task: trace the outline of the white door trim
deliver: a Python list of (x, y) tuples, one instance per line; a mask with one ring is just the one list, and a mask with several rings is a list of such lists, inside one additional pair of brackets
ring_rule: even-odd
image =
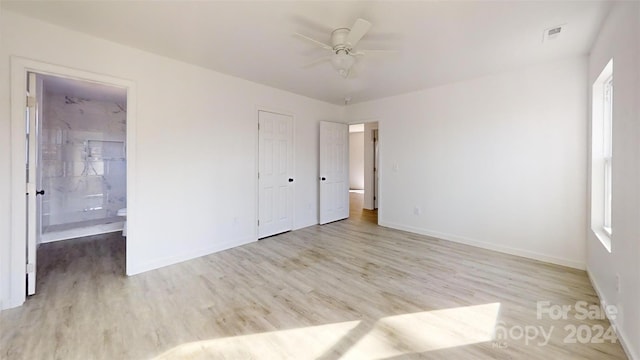
[[(135, 174), (136, 154), (135, 140), (136, 136), (136, 114), (137, 110), (135, 85), (133, 81), (47, 63), (15, 56), (11, 56), (11, 86), (11, 164), (10, 177), (11, 181), (10, 208), (11, 216), (10, 234), (9, 294), (1, 304), (5, 309), (22, 305), (26, 299), (25, 294), (26, 289), (25, 278), (26, 256), (25, 250), (26, 242), (25, 159), (26, 134), (24, 115), (24, 110), (26, 106), (26, 75), (30, 72), (98, 83), (127, 89), (127, 122), (126, 126), (127, 156), (127, 213), (128, 225), (127, 250), (131, 247), (136, 238)], [(128, 275), (131, 267), (130, 251), (127, 251), (126, 267)]]
[[(383, 122), (381, 118), (375, 117), (366, 118), (355, 120), (349, 123), (350, 125), (355, 124), (365, 124), (377, 123), (378, 137), (378, 160), (377, 158), (378, 166), (378, 173), (380, 173), (380, 168), (383, 167), (384, 152), (383, 151), (384, 135), (382, 135), (382, 142), (380, 139), (380, 135), (382, 132)], [(377, 193), (375, 205), (378, 210), (378, 223), (380, 223), (380, 219), (384, 217), (384, 210), (383, 206), (384, 198), (384, 185), (383, 187), (384, 179), (384, 170), (378, 177), (377, 182)], [(369, 203), (367, 197), (372, 195), (366, 191), (367, 189), (365, 185), (365, 191), (363, 204), (363, 208), (373, 210), (374, 206), (373, 197), (370, 197), (372, 208), (370, 209), (365, 205)], [(366, 170), (366, 150), (365, 153), (365, 177), (369, 176)], [(367, 145), (367, 134), (365, 131), (365, 148)], [(368, 182), (365, 179), (365, 184)]]

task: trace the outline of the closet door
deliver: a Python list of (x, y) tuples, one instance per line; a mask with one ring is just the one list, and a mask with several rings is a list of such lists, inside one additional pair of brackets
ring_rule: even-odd
[(259, 191), (258, 238), (261, 238), (292, 230), (293, 226), (293, 187), (294, 183), (293, 170), (293, 120), (292, 116), (263, 111), (259, 111), (259, 171), (258, 175)]

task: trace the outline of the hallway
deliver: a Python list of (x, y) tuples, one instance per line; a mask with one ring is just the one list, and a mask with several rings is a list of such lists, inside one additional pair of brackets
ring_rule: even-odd
[(350, 208), (349, 219), (352, 220), (371, 223), (377, 225), (378, 221), (378, 210), (371, 210), (363, 209), (364, 195), (362, 192), (358, 191), (350, 190), (349, 196), (350, 204)]

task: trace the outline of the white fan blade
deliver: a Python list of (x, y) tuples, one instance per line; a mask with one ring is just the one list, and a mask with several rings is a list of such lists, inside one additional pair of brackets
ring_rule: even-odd
[(351, 45), (351, 47), (355, 47), (356, 45), (367, 32), (368, 32), (372, 25), (371, 23), (363, 19), (358, 18), (350, 30), (346, 40), (346, 43)]
[(375, 55), (388, 55), (397, 54), (400, 52), (396, 50), (369, 50), (363, 49), (353, 52), (349, 53), (354, 56)]
[(294, 36), (296, 36), (302, 39), (312, 43), (323, 48), (324, 49), (328, 50), (332, 50), (334, 49), (330, 46), (317, 40), (311, 38), (306, 36), (299, 33), (294, 33)]
[(329, 61), (331, 58), (331, 56), (326, 56), (317, 59), (303, 66), (304, 68), (311, 67), (325, 61)]

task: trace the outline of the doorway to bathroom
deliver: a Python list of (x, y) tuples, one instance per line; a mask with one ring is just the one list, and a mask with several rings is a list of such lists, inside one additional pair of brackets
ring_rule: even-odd
[(98, 235), (113, 233), (126, 235), (126, 210), (127, 206), (126, 167), (127, 89), (86, 81), (30, 72), (27, 76), (28, 101), (25, 110), (27, 153), (27, 182), (30, 188), (27, 194), (28, 264), (33, 264), (27, 272), (27, 295), (35, 294), (36, 274), (43, 271), (42, 265), (36, 269), (38, 253), (44, 255), (61, 246), (39, 246), (48, 243), (73, 239), (85, 243), (93, 241), (109, 241), (118, 243), (118, 239)]
[[(135, 219), (132, 215), (132, 197), (134, 193), (135, 151), (135, 114), (126, 110), (135, 108), (135, 84), (131, 81), (17, 57), (11, 57), (11, 226), (8, 300), (3, 304), (4, 308), (19, 306), (36, 291), (36, 283), (43, 291), (47, 284), (36, 280), (36, 274), (48, 271), (46, 263), (51, 263), (52, 257), (42, 256), (43, 268), (38, 263), (38, 251), (53, 248), (63, 262), (80, 263), (95, 276), (95, 271), (126, 275), (131, 261), (126, 249), (135, 241)], [(110, 237), (110, 242), (101, 242), (94, 247), (96, 256), (104, 256), (109, 248), (117, 252), (121, 264), (111, 269), (102, 269), (96, 257), (86, 256), (87, 245), (67, 247), (61, 245), (79, 243), (86, 244), (87, 239), (96, 241)], [(127, 229), (127, 238), (122, 237), (123, 227)]]
[(41, 184), (40, 191), (46, 191), (38, 199), (40, 215), (36, 220), (41, 222), (41, 242), (44, 243), (123, 230), (126, 199), (126, 89), (47, 75), (35, 74), (42, 87), (40, 119), (36, 132), (39, 150), (37, 154), (36, 182)]

